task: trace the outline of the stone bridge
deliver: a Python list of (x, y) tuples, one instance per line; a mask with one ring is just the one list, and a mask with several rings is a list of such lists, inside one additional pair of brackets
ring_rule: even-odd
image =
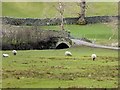
[(25, 27), (18, 26), (20, 27), (16, 26), (3, 25), (2, 36), (0, 37), (2, 40), (2, 50), (10, 50), (14, 49), (19, 50), (23, 50), (38, 49), (38, 50), (45, 49), (58, 49), (69, 48), (72, 44), (72, 42), (70, 38), (68, 37), (70, 36), (68, 32), (67, 31), (59, 30), (58, 31), (54, 30), (42, 30), (38, 28), (38, 29), (35, 27), (29, 27), (23, 26)]

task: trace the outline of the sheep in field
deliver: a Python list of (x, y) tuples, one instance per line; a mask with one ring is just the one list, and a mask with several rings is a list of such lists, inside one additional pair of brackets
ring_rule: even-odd
[(16, 55), (18, 53), (16, 52), (18, 51), (14, 50), (12, 51), (13, 55)]
[(93, 61), (95, 60), (97, 56), (95, 55), (97, 54), (92, 54), (91, 57)]
[(65, 54), (65, 56), (72, 56), (72, 53), (68, 51), (66, 51)]
[(112, 43), (111, 46), (114, 47), (118, 47), (118, 42), (116, 43)]
[(9, 55), (7, 54), (3, 54), (3, 57), (9, 57)]

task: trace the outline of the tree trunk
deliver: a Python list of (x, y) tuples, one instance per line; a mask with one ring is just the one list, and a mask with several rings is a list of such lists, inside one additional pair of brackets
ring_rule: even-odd
[(86, 24), (85, 16), (85, 12), (86, 4), (85, 0), (81, 0), (81, 2), (79, 4), (80, 8), (80, 12), (78, 22), (76, 22), (80, 25), (82, 25)]
[(59, 2), (59, 9), (61, 21), (61, 27), (60, 25), (62, 31), (63, 29), (64, 31), (64, 23), (63, 18), (64, 8), (61, 2)]

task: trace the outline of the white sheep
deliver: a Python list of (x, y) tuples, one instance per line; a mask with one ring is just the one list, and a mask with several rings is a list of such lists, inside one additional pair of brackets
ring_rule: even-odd
[(111, 46), (114, 47), (118, 47), (118, 42), (116, 43), (111, 43)]
[(11, 52), (15, 55), (18, 53), (16, 52), (18, 51), (14, 50)]
[(9, 57), (9, 55), (7, 54), (3, 54), (3, 57)]
[(66, 51), (65, 54), (65, 56), (72, 56), (72, 53), (68, 51)]
[(91, 57), (93, 61), (95, 60), (97, 56), (95, 55), (97, 54), (92, 54)]
[(50, 25), (49, 21), (48, 23), (47, 21), (47, 25)]

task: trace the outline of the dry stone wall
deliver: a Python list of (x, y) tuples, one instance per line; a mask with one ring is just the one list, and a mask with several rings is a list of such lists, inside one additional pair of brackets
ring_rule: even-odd
[[(37, 26), (52, 25), (59, 25), (61, 22), (60, 18), (51, 18), (39, 19), (35, 18), (37, 19), (33, 18), (18, 18), (6, 17), (2, 17), (2, 22), (3, 24), (18, 25), (22, 25), (33, 26)], [(87, 17), (85, 18), (88, 24), (99, 23), (103, 23), (110, 22), (112, 17), (112, 21), (114, 19), (118, 19), (118, 16), (95, 16), (93, 17)], [(64, 23), (67, 24), (77, 24), (77, 22), (78, 18), (64, 18)]]

